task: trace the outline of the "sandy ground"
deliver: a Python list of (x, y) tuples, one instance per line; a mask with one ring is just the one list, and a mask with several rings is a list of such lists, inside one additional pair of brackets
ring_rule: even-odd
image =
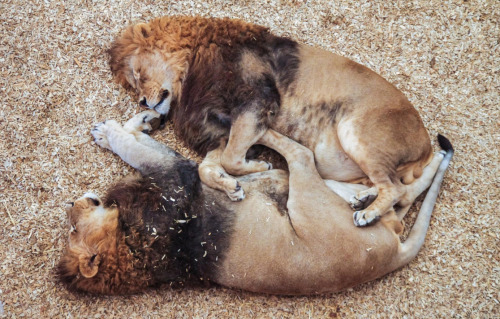
[[(0, 317), (177, 318), (280, 318), (285, 317), (308, 318), (389, 318), (499, 318), (499, 200), (498, 147), (499, 139), (500, 1), (442, 1), (426, 0), (404, 1), (298, 1), (138, 1), (75, 1), (0, 0), (0, 250)], [(130, 297), (108, 297), (70, 294), (54, 278), (54, 266), (59, 260), (66, 238), (64, 204), (91, 190), (101, 195), (111, 182), (132, 170), (109, 152), (99, 149), (91, 140), (90, 129), (93, 123), (107, 119), (126, 120), (139, 111), (134, 97), (112, 82), (105, 52), (114, 36), (130, 23), (173, 14), (233, 17), (269, 26), (274, 32), (344, 55), (377, 71), (404, 92), (419, 111), (431, 135), (444, 134), (454, 143), (456, 154), (445, 179), (424, 246), (417, 258), (407, 266), (383, 278), (337, 294), (308, 297), (285, 297), (254, 294), (217, 287), (179, 291), (161, 289)], [(169, 127), (154, 135), (188, 156), (193, 156), (176, 140)]]

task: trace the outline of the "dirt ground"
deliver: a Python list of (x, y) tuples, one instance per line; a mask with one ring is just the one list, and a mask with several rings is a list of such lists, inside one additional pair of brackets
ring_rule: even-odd
[[(346, 0), (329, 1), (273, 0), (237, 1), (210, 0), (206, 1), (86, 1), (1, 0), (0, 5), (0, 239), (0, 317), (167, 318), (376, 318), (500, 318), (499, 215), (499, 178), (498, 169), (500, 65), (500, 1), (438, 1), (432, 0), (398, 1)], [(255, 294), (218, 287), (177, 291), (166, 288), (126, 297), (95, 296), (69, 293), (54, 277), (54, 268), (62, 253), (67, 233), (63, 205), (89, 191), (102, 195), (109, 184), (132, 171), (117, 157), (95, 145), (89, 132), (94, 123), (107, 119), (126, 120), (139, 111), (134, 97), (113, 83), (107, 64), (106, 50), (115, 35), (129, 23), (147, 20), (158, 16), (176, 14), (240, 18), (270, 27), (273, 32), (344, 55), (375, 70), (404, 92), (419, 111), (431, 135), (442, 133), (454, 143), (456, 153), (443, 185), (424, 246), (416, 259), (407, 266), (380, 279), (337, 294), (307, 297), (286, 297)], [(194, 156), (179, 143), (169, 127), (154, 136), (188, 156)]]

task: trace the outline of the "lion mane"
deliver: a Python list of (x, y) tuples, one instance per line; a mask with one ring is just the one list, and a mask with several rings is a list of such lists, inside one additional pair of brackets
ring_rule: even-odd
[(110, 68), (118, 83), (130, 90), (130, 85), (127, 81), (128, 64), (131, 56), (146, 52), (151, 52), (159, 50), (181, 76), (185, 74), (188, 60), (192, 57), (193, 49), (202, 47), (207, 48), (211, 46), (231, 46), (256, 41), (269, 33), (268, 28), (247, 23), (243, 21), (226, 18), (222, 19), (194, 17), (174, 17), (159, 17), (147, 23), (140, 23), (127, 27), (113, 43), (108, 51)]

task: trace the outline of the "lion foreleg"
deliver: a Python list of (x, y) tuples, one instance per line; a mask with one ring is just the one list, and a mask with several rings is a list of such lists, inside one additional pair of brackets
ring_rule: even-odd
[(236, 175), (244, 175), (268, 170), (272, 168), (271, 164), (264, 161), (250, 160), (245, 159), (246, 155), (249, 148), (253, 145), (263, 136), (267, 129), (267, 128), (261, 125), (255, 113), (250, 112), (244, 112), (238, 117), (232, 125), (228, 142), (221, 156), (221, 163), (225, 170), (231, 174)]
[(218, 148), (207, 153), (207, 154), (200, 165), (198, 170), (201, 181), (205, 184), (212, 188), (224, 191), (232, 201), (239, 201), (245, 198), (245, 194), (243, 189), (235, 178), (227, 174), (221, 164), (221, 157), (225, 147), (225, 143), (222, 143)]
[(133, 134), (128, 132), (119, 124), (113, 120), (109, 120), (98, 124), (93, 128), (91, 132), (95, 139), (95, 143), (102, 147), (109, 149), (118, 155), (123, 160), (130, 165), (140, 171), (152, 166), (162, 165), (168, 161), (165, 161), (165, 155), (154, 148), (149, 147), (138, 142)]

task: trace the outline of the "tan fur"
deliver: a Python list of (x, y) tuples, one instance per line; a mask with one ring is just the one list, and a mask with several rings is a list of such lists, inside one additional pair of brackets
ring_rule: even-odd
[[(392, 208), (382, 217), (381, 221), (368, 229), (357, 228), (352, 223), (351, 210), (346, 201), (336, 195), (337, 191), (346, 197), (360, 190), (367, 191), (365, 186), (334, 182), (328, 186), (317, 171), (312, 151), (274, 131), (268, 129), (258, 142), (276, 150), (287, 159), (289, 171), (273, 170), (237, 177), (238, 181), (247, 191), (247, 198), (240, 202), (228, 201), (225, 195), (203, 185), (197, 197), (202, 199), (203, 206), (183, 213), (183, 218), (196, 214), (200, 223), (176, 223), (174, 214), (172, 224), (159, 225), (174, 231), (161, 235), (151, 234), (141, 239), (135, 232), (143, 221), (143, 212), (159, 209), (157, 217), (167, 214), (160, 206), (169, 202), (160, 195), (175, 184), (163, 188), (149, 182), (132, 194), (122, 192), (123, 188), (111, 189), (125, 198), (136, 198), (132, 206), (120, 202), (121, 207), (104, 206), (95, 195), (88, 194), (67, 208), (70, 232), (68, 248), (59, 265), (59, 274), (68, 280), (70, 287), (95, 293), (120, 294), (137, 292), (157, 283), (144, 269), (155, 269), (149, 256), (168, 254), (170, 250), (168, 245), (185, 232), (194, 232), (207, 235), (205, 245), (213, 248), (209, 253), (189, 261), (196, 265), (213, 255), (222, 256), (197, 276), (204, 277), (210, 273), (210, 281), (229, 287), (264, 293), (300, 295), (334, 292), (377, 278), (406, 264), (415, 257), (423, 242), (442, 177), (453, 151), (448, 151), (446, 165), (442, 167), (443, 153), (437, 153), (416, 182), (405, 186), (404, 204), (411, 204), (422, 191), (431, 185), (414, 227), (405, 243), (401, 243), (398, 236), (402, 230), (399, 213), (406, 213), (406, 207), (396, 213)], [(106, 136), (110, 149), (139, 170), (154, 167), (166, 177), (177, 173), (174, 167), (188, 167), (163, 164), (170, 162), (186, 161), (163, 145), (136, 130), (143, 128), (142, 119), (153, 120), (151, 110), (130, 120), (124, 129), (115, 122), (107, 121), (91, 132), (97, 140)], [(186, 251), (186, 256), (192, 256), (200, 246), (199, 239), (187, 236), (183, 245), (194, 251)], [(207, 230), (212, 220), (215, 231), (223, 230), (226, 236), (220, 237), (218, 242), (207, 243), (213, 234)], [(134, 255), (127, 244), (132, 242), (136, 247), (142, 247), (153, 255)], [(220, 150), (208, 156), (215, 167), (223, 158)], [(213, 216), (224, 213), (230, 224), (221, 230), (222, 223)], [(150, 153), (150, 160), (145, 162), (139, 157), (126, 154)], [(169, 239), (162, 245), (150, 245), (160, 236)], [(437, 182), (432, 180), (439, 166), (441, 172)], [(176, 225), (185, 225), (184, 232), (176, 231)], [(125, 224), (131, 214), (139, 218)], [(182, 266), (181, 273), (188, 277), (187, 269)], [(167, 265), (172, 256), (164, 255)], [(220, 211), (214, 211), (212, 207), (220, 207)], [(164, 267), (165, 272), (175, 268)], [(136, 183), (131, 179), (126, 185)], [(173, 279), (180, 275), (175, 271)], [(426, 201), (431, 194), (431, 202)]]
[[(289, 199), (287, 204), (291, 225), (266, 205), (266, 200), (250, 186), (244, 185), (248, 187), (251, 194), (239, 205), (240, 211), (235, 222), (236, 228), (231, 241), (231, 249), (224, 262), (218, 281), (224, 285), (259, 292), (283, 294), (312, 294), (336, 291), (379, 277), (393, 270), (405, 243), (401, 244), (398, 235), (402, 232), (403, 226), (392, 209), (375, 225), (368, 229), (362, 229), (353, 227), (348, 205), (340, 198), (332, 194), (314, 168), (312, 153), (308, 153), (296, 144), (292, 144), (271, 132), (262, 138), (261, 142), (277, 150), (286, 156), (290, 169), (290, 186)], [(419, 180), (427, 185), (430, 181), (429, 176), (435, 172), (443, 156), (438, 154), (427, 168), (426, 180)], [(415, 196), (414, 185), (407, 185), (407, 193)], [(287, 176), (282, 176), (281, 183), (287, 183)]]
[[(428, 134), (416, 110), (401, 92), (373, 71), (344, 57), (304, 45), (299, 45), (299, 67), (292, 83), (287, 86), (277, 82), (281, 102), (279, 108), (266, 114), (243, 114), (233, 122), (227, 146), (222, 155), (222, 166), (228, 173), (237, 175), (264, 170), (266, 165), (255, 162), (245, 163), (245, 152), (265, 131), (261, 121), (268, 123), (269, 127), (290, 137), (314, 151), (317, 167), (322, 178), (371, 184), (376, 187), (378, 196), (369, 207), (355, 213), (355, 222), (359, 227), (371, 224), (395, 205), (404, 194), (404, 185), (415, 181), (432, 158), (432, 151)], [(148, 106), (164, 114), (168, 112), (170, 106), (154, 107), (160, 93), (159, 87), (171, 80), (175, 98), (180, 96), (182, 85), (189, 68), (191, 59), (209, 64), (220, 62), (216, 54), (218, 48), (235, 46), (232, 41), (245, 41), (265, 32), (265, 28), (237, 20), (223, 19), (207, 19), (196, 17), (164, 17), (127, 28), (115, 41), (112, 47), (110, 65), (119, 83), (136, 89), (140, 96), (152, 101)], [(242, 78), (247, 84), (265, 74), (273, 74), (273, 65), (249, 49), (242, 49), (241, 58), (235, 62)], [(146, 82), (136, 81), (134, 73), (148, 73)], [(169, 72), (153, 72), (163, 63)], [(177, 132), (184, 130), (190, 123), (179, 123)], [(207, 132), (194, 131), (191, 135), (199, 135)], [(218, 180), (212, 179), (206, 183), (215, 184)], [(220, 179), (219, 183), (227, 185), (227, 180)], [(207, 123), (207, 131), (213, 131)], [(215, 188), (222, 189), (226, 186), (222, 185)]]
[(227, 175), (221, 164), (221, 157), (226, 145), (225, 143), (221, 143), (220, 147), (212, 151), (208, 152), (199, 167), (198, 171), (203, 182), (210, 187), (223, 191), (227, 194), (230, 199), (236, 201), (243, 200), (245, 196), (243, 190), (237, 180)]

